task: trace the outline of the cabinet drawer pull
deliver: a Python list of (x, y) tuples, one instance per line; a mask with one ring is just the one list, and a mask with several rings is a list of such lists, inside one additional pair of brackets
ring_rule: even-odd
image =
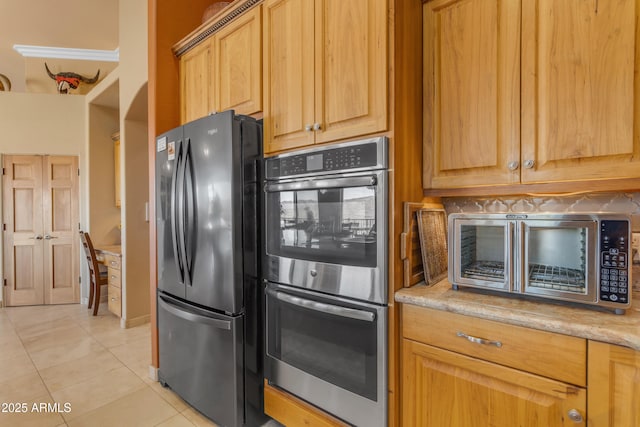
[(459, 331), (455, 334), (459, 337), (462, 337), (473, 343), (480, 344), (489, 345), (493, 345), (499, 348), (502, 347), (502, 343), (499, 341), (494, 341), (476, 337), (468, 335), (462, 332)]

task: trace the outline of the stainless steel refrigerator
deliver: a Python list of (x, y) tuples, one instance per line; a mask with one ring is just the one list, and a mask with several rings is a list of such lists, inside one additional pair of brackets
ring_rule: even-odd
[(261, 122), (226, 111), (197, 120), (158, 136), (156, 140), (156, 206), (158, 290), (159, 378), (162, 385), (169, 387), (200, 412), (221, 426), (259, 425), (262, 415), (262, 348), (260, 286), (260, 235), (257, 225), (259, 221), (262, 130)]

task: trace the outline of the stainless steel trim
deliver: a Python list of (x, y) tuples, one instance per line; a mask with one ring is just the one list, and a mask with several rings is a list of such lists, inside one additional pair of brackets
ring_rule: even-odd
[[(514, 292), (522, 292), (524, 285), (523, 286), (524, 275), (522, 266), (518, 263), (515, 262), (515, 257), (510, 255), (509, 258), (509, 263), (514, 266), (516, 272), (513, 289)], [(508, 253), (515, 254), (519, 253), (525, 249), (523, 248), (524, 242), (524, 233), (523, 228), (521, 223), (516, 224), (512, 223), (515, 227), (515, 230), (513, 238), (515, 240), (513, 249)]]
[(508, 254), (511, 254), (513, 250), (514, 236), (514, 230), (515, 226), (514, 222), (510, 221), (507, 226), (506, 234), (505, 238), (506, 240), (505, 245), (507, 258), (505, 264), (505, 277), (507, 284), (508, 289), (512, 290), (516, 286), (516, 280), (513, 262), (513, 258)]
[(336, 316), (371, 322), (375, 321), (375, 316), (372, 312), (357, 310), (339, 306), (331, 305), (310, 300), (294, 296), (282, 292), (274, 291), (268, 288), (267, 292), (274, 295), (279, 300), (291, 304), (316, 311)]
[(173, 304), (160, 295), (158, 300), (161, 307), (172, 314), (185, 320), (195, 322), (208, 324), (219, 329), (230, 330), (231, 328), (231, 322), (229, 321), (215, 319), (182, 310), (180, 307)]
[(265, 186), (265, 191), (270, 192), (274, 192), (311, 189), (334, 188), (363, 187), (361, 186), (374, 186), (377, 184), (377, 180), (376, 176), (370, 175), (365, 176), (358, 176), (338, 178), (312, 179), (308, 179), (283, 183), (267, 183)]
[[(370, 171), (374, 169), (384, 169), (388, 168), (388, 150), (387, 137), (381, 136), (372, 138), (327, 145), (300, 150), (296, 150), (291, 152), (272, 157), (266, 158), (264, 162), (268, 162), (272, 159), (279, 159), (297, 155), (311, 154), (326, 151), (332, 149), (348, 147), (371, 143), (377, 144), (377, 165), (359, 168), (348, 169), (348, 172)], [(300, 178), (308, 176), (333, 175), (341, 171), (316, 171), (305, 174), (290, 176), (272, 176), (268, 167), (265, 167), (266, 175), (266, 180), (278, 180), (290, 178)]]

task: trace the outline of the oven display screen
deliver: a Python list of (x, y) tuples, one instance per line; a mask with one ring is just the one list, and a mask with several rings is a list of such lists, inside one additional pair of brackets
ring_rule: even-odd
[(321, 170), (323, 167), (323, 154), (314, 154), (316, 155), (311, 155), (307, 156), (307, 168), (306, 166), (307, 171), (314, 171)]

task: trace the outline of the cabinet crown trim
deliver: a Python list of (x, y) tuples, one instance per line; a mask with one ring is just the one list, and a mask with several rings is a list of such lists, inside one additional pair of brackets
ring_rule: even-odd
[(212, 17), (188, 35), (173, 46), (172, 50), (174, 54), (178, 58), (196, 46), (201, 42), (253, 7), (263, 2), (263, 0), (237, 0), (223, 10), (226, 11), (223, 15), (217, 14)]

